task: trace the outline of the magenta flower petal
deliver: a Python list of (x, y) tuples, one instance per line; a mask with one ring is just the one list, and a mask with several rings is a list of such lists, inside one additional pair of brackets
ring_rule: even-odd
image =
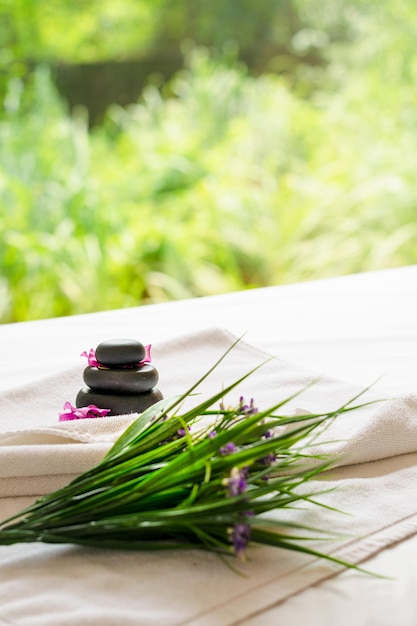
[(70, 402), (65, 402), (64, 406), (64, 410), (59, 414), (59, 422), (68, 421), (80, 419), (91, 418), (96, 418), (105, 417), (110, 411), (110, 409), (103, 409), (98, 407), (94, 405), (89, 405), (86, 407), (82, 407), (78, 408), (73, 406)]
[(92, 347), (87, 354), (86, 350), (82, 352), (80, 356), (85, 356), (88, 360), (88, 365), (91, 367), (99, 367), (100, 365), (95, 356), (95, 351)]
[(151, 344), (144, 346), (145, 350), (145, 355), (138, 365), (140, 366), (146, 363), (150, 363), (152, 359), (151, 358)]
[(59, 421), (67, 421), (71, 420), (76, 419), (74, 415), (75, 407), (72, 406), (70, 402), (66, 401), (64, 405), (64, 409), (59, 415)]

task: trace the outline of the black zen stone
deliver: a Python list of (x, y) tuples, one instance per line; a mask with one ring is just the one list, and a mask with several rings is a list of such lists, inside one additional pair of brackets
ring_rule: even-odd
[(76, 399), (76, 407), (79, 408), (92, 404), (104, 409), (110, 409), (109, 415), (120, 415), (145, 411), (149, 407), (163, 398), (162, 392), (155, 388), (147, 392), (140, 394), (130, 394), (125, 396), (109, 393), (102, 393), (94, 391), (85, 386), (78, 393)]
[(100, 343), (95, 350), (96, 359), (100, 363), (107, 366), (119, 366), (139, 363), (145, 356), (145, 349), (142, 343), (136, 340), (128, 339), (115, 339), (111, 340), (107, 340)]
[(86, 367), (83, 374), (84, 383), (94, 390), (124, 394), (144, 393), (155, 387), (159, 378), (158, 372), (154, 366), (150, 364), (144, 364), (143, 366), (135, 368), (119, 368), (105, 369), (94, 367)]

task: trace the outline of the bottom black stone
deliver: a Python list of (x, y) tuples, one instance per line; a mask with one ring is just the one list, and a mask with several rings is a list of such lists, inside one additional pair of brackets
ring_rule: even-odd
[(103, 409), (110, 409), (109, 415), (120, 415), (139, 412), (138, 413), (142, 412), (163, 398), (162, 394), (156, 387), (147, 392), (139, 394), (130, 394), (125, 396), (113, 394), (96, 392), (87, 387), (83, 387), (78, 393), (76, 399), (76, 407), (79, 408), (87, 406), (91, 404), (95, 405)]

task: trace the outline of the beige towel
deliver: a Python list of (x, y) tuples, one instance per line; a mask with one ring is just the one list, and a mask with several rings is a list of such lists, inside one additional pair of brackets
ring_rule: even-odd
[[(337, 567), (311, 557), (263, 547), (249, 550), (247, 563), (237, 564), (246, 576), (238, 576), (213, 555), (192, 551), (177, 553), (132, 553), (83, 549), (67, 546), (26, 545), (0, 548), (0, 580), (1, 616), (6, 622), (47, 626), (51, 624), (100, 624), (193, 625), (231, 624), (254, 612), (261, 610), (337, 572)], [(330, 472), (325, 486), (338, 487), (335, 492), (322, 496), (322, 500), (352, 514), (345, 515), (322, 509), (304, 509), (288, 511), (288, 518), (342, 533), (345, 538), (315, 546), (356, 562), (417, 531), (417, 505), (414, 496), (417, 473), (417, 435), (416, 400), (415, 396), (365, 407), (339, 417), (322, 436), (333, 443), (317, 445), (317, 449), (341, 455), (341, 467)], [(0, 501), (2, 516), (20, 508), (31, 498), (62, 484), (97, 461), (134, 416), (118, 417), (58, 423), (58, 414), (66, 400), (72, 401), (82, 383), (83, 362), (79, 367), (38, 384), (5, 394), (0, 399), (0, 487), (5, 497)], [(181, 393), (221, 355), (235, 338), (225, 331), (211, 330), (154, 346), (153, 360), (160, 373), (160, 388), (166, 396)], [(229, 401), (253, 397), (260, 409), (289, 396), (314, 378), (311, 373), (274, 358), (238, 387)], [(323, 378), (290, 403), (286, 410), (332, 411), (360, 391), (334, 380)], [(269, 357), (242, 341), (202, 386), (202, 395), (216, 391)], [(370, 399), (375, 396), (369, 391), (365, 398)]]

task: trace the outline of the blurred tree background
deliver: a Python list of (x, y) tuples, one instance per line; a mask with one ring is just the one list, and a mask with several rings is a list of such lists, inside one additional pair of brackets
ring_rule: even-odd
[(0, 0), (0, 322), (6, 322), (82, 313), (417, 263), (417, 96), (416, 9), (410, 0), (214, 0), (29, 0)]

